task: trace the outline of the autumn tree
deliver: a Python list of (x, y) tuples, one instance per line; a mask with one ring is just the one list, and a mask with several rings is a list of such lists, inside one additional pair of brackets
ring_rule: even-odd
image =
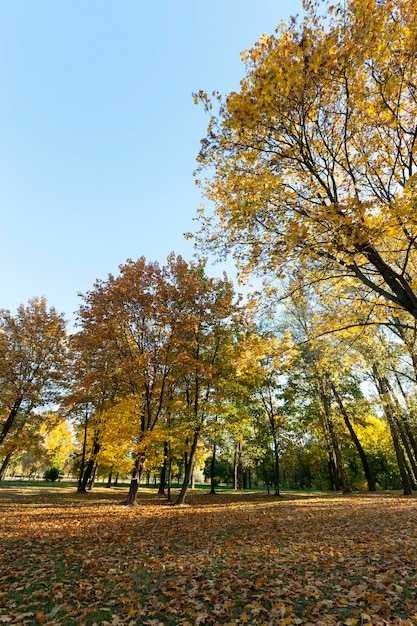
[(175, 263), (171, 263), (169, 277), (171, 289), (171, 311), (173, 323), (173, 338), (175, 342), (175, 358), (173, 364), (173, 373), (177, 390), (182, 398), (182, 415), (189, 427), (189, 449), (185, 465), (184, 480), (178, 499), (179, 505), (184, 502), (194, 467), (198, 446), (202, 439), (204, 429), (210, 419), (216, 416), (224, 403), (225, 389), (234, 372), (233, 361), (236, 345), (235, 338), (238, 325), (238, 313), (233, 286), (226, 276), (221, 279), (207, 277), (202, 262), (187, 265), (180, 259)]
[[(68, 424), (59, 414), (50, 412), (46, 414), (39, 414), (27, 424), (16, 441), (8, 439), (5, 444), (5, 450), (12, 448), (12, 464), (20, 467), (22, 473), (34, 478), (42, 476), (44, 472), (53, 468), (58, 476), (60, 472), (69, 471), (72, 452), (74, 448), (72, 434)], [(0, 470), (3, 475), (5, 472)]]
[(71, 385), (63, 403), (68, 416), (73, 422), (76, 434), (81, 447), (81, 452), (76, 454), (75, 461), (75, 466), (79, 472), (78, 487), (78, 493), (84, 493), (97, 465), (106, 418), (105, 417), (106, 409), (115, 402), (120, 383), (114, 375), (117, 365), (117, 358), (114, 351), (112, 339), (105, 324), (100, 317), (100, 310), (98, 306), (94, 314), (86, 320), (82, 329), (72, 335), (70, 339), (72, 360), (71, 365)]
[[(381, 489), (391, 489), (398, 488), (401, 483), (398, 465), (389, 426), (387, 421), (378, 416), (371, 405), (371, 410), (355, 421), (355, 428), (365, 450), (372, 474)], [(378, 411), (380, 407), (378, 401), (377, 407)]]
[(110, 403), (104, 403), (96, 407), (92, 404), (79, 407), (79, 412), (74, 421), (76, 437), (78, 444), (77, 452), (75, 458), (75, 468), (79, 472), (78, 492), (83, 493), (92, 488), (100, 466), (101, 470), (108, 472), (108, 476), (113, 474), (128, 476), (131, 472), (133, 463), (131, 455), (138, 429), (139, 413), (135, 408), (133, 398), (126, 401), (117, 402), (114, 398)]
[(283, 396), (283, 390), (285, 386), (286, 374), (296, 353), (288, 334), (283, 332), (279, 337), (271, 332), (262, 331), (254, 326), (251, 333), (244, 339), (238, 364), (238, 380), (242, 387), (246, 387), (248, 399), (248, 407), (252, 417), (257, 438), (264, 440), (264, 452), (265, 458), (271, 449), (273, 459), (272, 466), (272, 478), (275, 490), (275, 495), (280, 495), (280, 467), (281, 457), (285, 449), (286, 432), (290, 429), (288, 416), (285, 410)]
[(214, 213), (201, 209), (202, 228), (197, 236), (198, 243), (217, 253), (233, 253), (243, 271), (258, 271), (272, 277), (292, 276), (295, 265), (302, 269), (297, 278), (298, 282), (349, 279), (383, 303), (406, 311), (417, 319), (416, 265), (417, 261), (417, 223), (415, 215), (416, 182), (417, 88), (415, 79), (417, 67), (417, 6), (412, 0), (348, 0), (330, 8), (326, 3), (305, 0), (305, 18), (280, 25), (272, 36), (264, 35), (251, 50), (242, 54), (247, 69), (238, 91), (219, 99), (219, 111), (203, 91), (194, 98), (203, 102), (212, 117), (199, 155), (200, 173), (208, 172), (208, 179), (201, 181), (205, 195), (214, 205)]
[[(103, 416), (111, 404), (132, 397), (130, 405), (134, 408), (132, 416), (139, 424), (133, 446), (137, 448), (135, 455), (135, 465), (128, 501), (134, 503), (143, 467), (146, 436), (155, 427), (164, 405), (167, 379), (170, 368), (169, 356), (170, 348), (169, 338), (171, 330), (167, 321), (167, 305), (164, 272), (158, 263), (149, 263), (142, 257), (135, 262), (131, 260), (122, 265), (118, 276), (109, 275), (107, 281), (97, 280), (94, 289), (83, 296), (84, 303), (80, 308), (78, 316), (80, 330), (77, 337), (81, 356), (88, 363), (93, 358), (94, 367), (85, 367), (84, 389), (87, 397), (92, 394), (98, 414)], [(101, 425), (96, 432), (96, 456), (101, 448)]]
[[(90, 402), (94, 407), (92, 424), (95, 431), (91, 445), (96, 459), (104, 458), (105, 447), (110, 451), (107, 434), (122, 426), (121, 407), (130, 407), (130, 419), (125, 412), (123, 419), (130, 434), (125, 440), (130, 443), (134, 466), (127, 504), (134, 504), (144, 468), (155, 467), (156, 458), (169, 460), (171, 444), (180, 431), (186, 434), (184, 444), (187, 456), (185, 471), (188, 482), (193, 469), (197, 448), (207, 416), (213, 411), (214, 394), (231, 363), (228, 359), (229, 326), (233, 307), (233, 287), (227, 279), (210, 279), (205, 273), (204, 262), (188, 263), (172, 254), (164, 266), (148, 262), (142, 257), (136, 261), (128, 260), (120, 269), (119, 276), (110, 275), (106, 281), (97, 281), (93, 290), (84, 295), (78, 318), (79, 330), (73, 341), (78, 355), (72, 401), (77, 406)], [(158, 452), (162, 444), (167, 444), (163, 455)], [(177, 434), (171, 431), (179, 426)], [(185, 497), (186, 486), (180, 498)]]
[(116, 475), (129, 476), (132, 470), (133, 462), (131, 453), (134, 445), (138, 430), (140, 417), (140, 412), (135, 400), (135, 396), (132, 395), (117, 402), (112, 403), (104, 412), (102, 416), (102, 424), (100, 442), (100, 451), (96, 460), (102, 470), (106, 470), (111, 483), (111, 475)]
[(44, 462), (47, 468), (56, 468), (62, 471), (69, 469), (70, 458), (74, 450), (73, 434), (68, 423), (62, 417), (54, 428), (46, 432), (44, 425), (41, 431), (44, 437), (45, 454), (45, 458)]
[[(46, 299), (32, 298), (26, 306), (21, 305), (14, 317), (7, 309), (0, 312), (0, 445), (6, 445), (8, 441), (14, 438), (17, 446), (18, 435), (29, 425), (31, 420), (38, 420), (37, 415), (42, 408), (57, 402), (61, 398), (68, 370), (68, 357), (66, 327), (65, 319), (53, 308), (48, 309)], [(4, 456), (7, 457), (12, 451), (8, 450)]]
[[(398, 340), (394, 340), (392, 335), (381, 329), (369, 337), (370, 333), (362, 333), (361, 349), (364, 360), (368, 365), (370, 376), (377, 390), (381, 407), (387, 421), (389, 428), (405, 495), (411, 495), (411, 489), (415, 488), (417, 476), (416, 449), (416, 444), (412, 421), (409, 418), (407, 401), (400, 402), (398, 395), (398, 389), (405, 391), (399, 376), (405, 373), (407, 362), (407, 349), (405, 344), (401, 345)], [(413, 372), (410, 358), (408, 365), (409, 371)], [(396, 390), (395, 385), (399, 385)]]
[[(360, 349), (365, 349), (373, 346), (364, 338), (365, 332), (355, 324), (341, 332), (335, 333), (331, 313), (337, 307), (335, 298), (327, 303), (317, 296), (311, 288), (302, 295), (300, 292), (286, 308), (285, 323), (292, 333), (294, 341), (299, 344), (299, 358), (294, 372), (290, 374), (291, 387), (296, 398), (305, 397), (304, 404), (310, 405), (305, 414), (316, 415), (321, 426), (329, 453), (329, 467), (334, 487), (339, 489), (339, 480), (341, 476), (345, 491), (349, 491), (351, 477), (344, 457), (353, 443), (353, 450), (349, 455), (354, 469), (359, 461), (370, 491), (376, 491), (375, 477), (371, 469), (367, 453), (357, 432), (357, 427), (370, 412), (369, 403), (363, 394), (361, 386), (367, 377), (368, 365)], [(372, 338), (376, 327), (368, 328), (368, 333)]]

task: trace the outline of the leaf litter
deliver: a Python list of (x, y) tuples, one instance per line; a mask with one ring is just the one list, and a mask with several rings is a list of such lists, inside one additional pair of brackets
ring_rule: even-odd
[(352, 495), (287, 495), (279, 499), (260, 493), (239, 494), (223, 492), (214, 497), (197, 492), (191, 493), (186, 507), (169, 506), (152, 491), (140, 491), (138, 507), (120, 507), (121, 491), (102, 488), (86, 496), (75, 494), (71, 488), (43, 489), (34, 487), (23, 490), (9, 488), (0, 490), (0, 624), (105, 626), (143, 624), (148, 626), (210, 624), (238, 624), (327, 626), (374, 624), (383, 625), (417, 625), (417, 500), (392, 494)]

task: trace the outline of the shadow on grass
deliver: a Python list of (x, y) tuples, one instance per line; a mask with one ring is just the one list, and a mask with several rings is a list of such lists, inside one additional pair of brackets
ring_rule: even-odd
[[(128, 484), (122, 484), (108, 488), (102, 485), (95, 486), (93, 490), (84, 494), (80, 494), (76, 492), (77, 485), (76, 481), (62, 481), (54, 483), (41, 481), (8, 480), (0, 482), (0, 506), (23, 505), (35, 505), (46, 507), (58, 506), (63, 503), (66, 507), (83, 508), (94, 506), (122, 505), (128, 492)], [(374, 499), (378, 497), (379, 493), (361, 493), (345, 495), (332, 492), (318, 492), (282, 491), (280, 497), (270, 494), (264, 489), (237, 491), (230, 488), (221, 488), (214, 494), (209, 493), (209, 485), (199, 485), (197, 489), (190, 489), (185, 503), (186, 507), (218, 508), (230, 505), (265, 505), (269, 503), (288, 502), (305, 502), (313, 500), (334, 499), (339, 499), (342, 503), (357, 497)], [(179, 489), (173, 489), (171, 493), (172, 502), (168, 502), (166, 495), (160, 495), (156, 489), (141, 486), (138, 493), (137, 502), (138, 507), (172, 506), (179, 493)], [(402, 493), (397, 492), (380, 492), (386, 497), (399, 497)]]

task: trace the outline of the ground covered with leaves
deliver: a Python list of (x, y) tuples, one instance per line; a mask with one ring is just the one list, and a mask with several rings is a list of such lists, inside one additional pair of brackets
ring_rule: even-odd
[(0, 489), (0, 624), (91, 625), (144, 624), (150, 626), (208, 624), (304, 625), (417, 624), (417, 499), (394, 495), (287, 495), (277, 499), (262, 493), (207, 495), (203, 492), (189, 494), (188, 505), (181, 507), (169, 506), (152, 491), (139, 492), (139, 506), (132, 508), (121, 506), (123, 490), (100, 488), (84, 496), (74, 493), (74, 487), (8, 486)]

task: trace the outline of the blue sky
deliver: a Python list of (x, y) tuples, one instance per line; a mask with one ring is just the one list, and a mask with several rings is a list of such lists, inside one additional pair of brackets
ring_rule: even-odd
[[(177, 0), (6, 0), (0, 3), (0, 202), (3, 234), (1, 247), (0, 308), (14, 310), (33, 296), (42, 296), (71, 322), (81, 301), (77, 294), (91, 289), (95, 280), (117, 272), (121, 263), (141, 256), (164, 263), (171, 250), (189, 260), (193, 253), (192, 243), (184, 240), (183, 233), (197, 228), (193, 219), (202, 200), (192, 177), (200, 141), (204, 136), (208, 120), (202, 108), (194, 105), (191, 93), (200, 89), (226, 94), (237, 89), (244, 72), (239, 52), (251, 47), (263, 32), (272, 33), (279, 22), (301, 10), (301, 0)], [(222, 268), (218, 264), (207, 271), (218, 276)]]

